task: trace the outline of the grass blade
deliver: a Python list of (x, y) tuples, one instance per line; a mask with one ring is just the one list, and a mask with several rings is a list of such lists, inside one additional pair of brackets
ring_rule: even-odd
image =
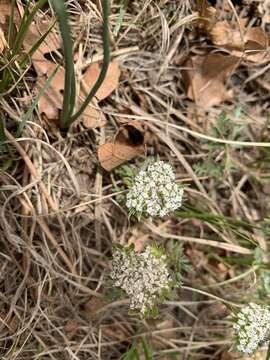
[(73, 50), (73, 45), (70, 33), (70, 29), (68, 21), (68, 16), (65, 5), (63, 0), (49, 0), (57, 16), (60, 28), (62, 38), (63, 42), (63, 47), (65, 63), (65, 80), (64, 95), (63, 104), (60, 122), (62, 128), (65, 128), (69, 126), (71, 122), (71, 117), (74, 109), (76, 92), (75, 73), (73, 59), (73, 55), (72, 48)]
[(60, 66), (58, 66), (53, 72), (50, 76), (46, 81), (44, 86), (41, 90), (38, 95), (35, 99), (32, 104), (22, 118), (22, 119), (18, 126), (16, 133), (16, 137), (20, 136), (21, 133), (26, 124), (26, 123), (32, 114), (40, 99), (45, 93), (49, 87), (58, 70)]
[(20, 62), (20, 66), (23, 67), (26, 65), (27, 61), (35, 52), (43, 42), (55, 24), (55, 22), (53, 22), (53, 23), (49, 28), (38, 40), (31, 48), (28, 52), (23, 58)]
[(39, 9), (41, 9), (47, 2), (47, 0), (39, 0), (32, 10), (32, 12), (23, 17), (17, 36), (14, 45), (12, 46), (13, 56), (18, 53), (22, 45), (23, 41), (25, 38), (27, 31), (31, 24), (35, 16)]

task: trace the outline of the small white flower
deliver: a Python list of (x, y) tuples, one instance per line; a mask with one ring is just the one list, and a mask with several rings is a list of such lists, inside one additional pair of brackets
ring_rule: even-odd
[(175, 183), (175, 176), (171, 165), (163, 161), (156, 161), (156, 162), (149, 164), (146, 170), (141, 170), (135, 178), (134, 184), (127, 195), (126, 206), (131, 210), (140, 215), (143, 213), (147, 215), (164, 217), (166, 215), (180, 207), (182, 203), (183, 189), (179, 184)]
[(262, 343), (267, 340), (270, 334), (270, 312), (269, 308), (252, 303), (250, 303), (239, 311), (234, 320), (235, 322), (233, 326), (236, 336), (236, 346), (238, 350), (242, 352), (247, 354), (251, 354), (255, 352)]
[(142, 252), (136, 252), (134, 248), (118, 248), (114, 251), (113, 255), (111, 277), (115, 286), (123, 289), (130, 299), (130, 308), (134, 310), (139, 311), (142, 316), (145, 316), (147, 312), (152, 310), (153, 306), (161, 302), (164, 298), (164, 294), (170, 292), (173, 286), (173, 282), (167, 267), (166, 257), (161, 251), (161, 250), (155, 247), (148, 246)]

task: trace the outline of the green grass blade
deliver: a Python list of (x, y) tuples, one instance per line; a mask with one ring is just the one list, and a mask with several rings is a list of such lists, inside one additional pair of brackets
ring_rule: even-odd
[(23, 115), (22, 119), (18, 126), (16, 133), (16, 137), (20, 136), (21, 133), (27, 122), (31, 116), (39, 101), (42, 96), (44, 96), (45, 93), (48, 89), (52, 81), (56, 74), (59, 69), (60, 66), (58, 66), (53, 72), (50, 76), (46, 81), (43, 88), (41, 90), (38, 95), (35, 99), (32, 104), (29, 108), (27, 112)]
[(0, 117), (0, 151), (2, 151), (6, 150), (6, 145), (3, 143), (6, 141), (5, 130), (5, 121), (4, 116), (1, 112)]
[(110, 50), (109, 27), (109, 13), (110, 11), (109, 0), (102, 0), (103, 14), (103, 31), (102, 35), (103, 39), (103, 55), (104, 53), (102, 68), (99, 77), (83, 103), (78, 111), (72, 116), (71, 121), (72, 122), (76, 120), (83, 112), (86, 108), (89, 103), (93, 98), (102, 84), (105, 78), (108, 68), (110, 61)]
[(144, 338), (146, 337), (141, 337), (142, 344), (144, 353), (144, 359), (147, 360), (152, 360), (153, 357), (151, 349), (149, 346), (149, 345), (146, 339)]
[(113, 33), (116, 37), (117, 36), (121, 28), (123, 23), (124, 17), (129, 1), (130, 0), (123, 0), (123, 1), (120, 7), (119, 14), (117, 18), (115, 27), (114, 28)]
[(75, 73), (73, 59), (73, 47), (68, 20), (68, 16), (65, 5), (63, 0), (49, 0), (57, 16), (63, 42), (63, 47), (65, 63), (65, 80), (64, 95), (63, 104), (60, 122), (62, 128), (65, 128), (69, 126), (71, 122), (71, 116), (72, 116), (75, 104), (76, 91), (75, 84)]
[(31, 58), (31, 57), (43, 42), (55, 24), (55, 22), (53, 22), (53, 23), (49, 28), (38, 40), (31, 48), (29, 51), (23, 58), (20, 62), (20, 67), (24, 67), (26, 64), (29, 58)]
[(47, 2), (47, 0), (39, 0), (32, 10), (32, 12), (24, 16), (21, 23), (14, 45), (12, 46), (13, 56), (19, 52), (25, 38), (27, 32), (35, 16), (39, 9), (41, 9)]
[(124, 354), (123, 354), (119, 360), (139, 360), (140, 358), (137, 350), (136, 345), (137, 344), (133, 343), (129, 350)]
[(14, 17), (16, 2), (17, 1), (13, 0), (11, 2), (11, 12), (9, 22), (8, 30), (8, 34), (7, 41), (9, 45), (10, 48), (13, 40), (14, 32)]

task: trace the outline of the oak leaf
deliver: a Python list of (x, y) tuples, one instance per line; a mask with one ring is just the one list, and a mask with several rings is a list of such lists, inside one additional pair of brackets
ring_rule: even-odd
[(145, 132), (140, 122), (134, 120), (122, 125), (117, 132), (113, 141), (101, 145), (98, 149), (97, 155), (101, 165), (105, 170), (109, 171), (125, 162), (130, 160), (139, 155), (145, 153)]
[[(118, 87), (120, 75), (120, 70), (118, 62), (114, 61), (109, 64), (108, 70), (104, 81), (99, 89), (95, 95), (98, 101), (100, 101), (106, 98)], [(87, 69), (83, 77), (83, 82), (86, 87), (86, 93), (88, 93), (96, 82), (99, 76), (100, 72), (100, 67), (98, 63), (92, 63)]]
[(247, 60), (254, 62), (262, 62), (265, 58), (267, 54), (267, 49), (269, 45), (269, 38), (262, 28), (258, 27), (246, 28), (242, 20), (241, 29), (232, 27), (228, 21), (220, 21), (215, 24), (209, 32), (210, 37), (212, 41), (215, 45), (219, 46), (231, 51), (232, 55), (240, 57), (245, 56)]
[(183, 71), (183, 79), (185, 84), (187, 95), (190, 99), (194, 100), (196, 104), (204, 108), (208, 108), (219, 104), (231, 97), (231, 92), (226, 91), (225, 84), (230, 75), (237, 66), (239, 62), (239, 58), (234, 56), (228, 55), (218, 54), (209, 54), (205, 56), (196, 56), (188, 60), (185, 65), (187, 69)]

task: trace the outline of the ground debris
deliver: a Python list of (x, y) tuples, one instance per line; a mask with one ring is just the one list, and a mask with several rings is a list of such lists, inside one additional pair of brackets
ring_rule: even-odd
[(131, 121), (121, 126), (116, 134), (114, 139), (112, 142), (108, 142), (102, 145), (98, 149), (98, 158), (102, 167), (106, 170), (109, 171), (123, 163), (145, 152), (145, 132), (140, 122), (136, 121)]
[(232, 55), (240, 57), (244, 57), (248, 60), (256, 63), (264, 61), (267, 54), (267, 50), (269, 43), (269, 37), (264, 31), (261, 27), (252, 27), (246, 28), (243, 24), (240, 30), (237, 26), (232, 26), (229, 22), (225, 20), (216, 23), (212, 28), (209, 33), (209, 35), (214, 45), (228, 49)]
[(187, 96), (196, 102), (196, 104), (204, 108), (208, 108), (219, 104), (228, 99), (232, 96), (232, 92), (226, 90), (225, 85), (227, 80), (239, 63), (239, 59), (234, 56), (219, 54), (209, 54), (205, 56), (196, 56), (188, 60), (185, 64), (186, 70), (183, 71), (183, 77), (186, 88)]

